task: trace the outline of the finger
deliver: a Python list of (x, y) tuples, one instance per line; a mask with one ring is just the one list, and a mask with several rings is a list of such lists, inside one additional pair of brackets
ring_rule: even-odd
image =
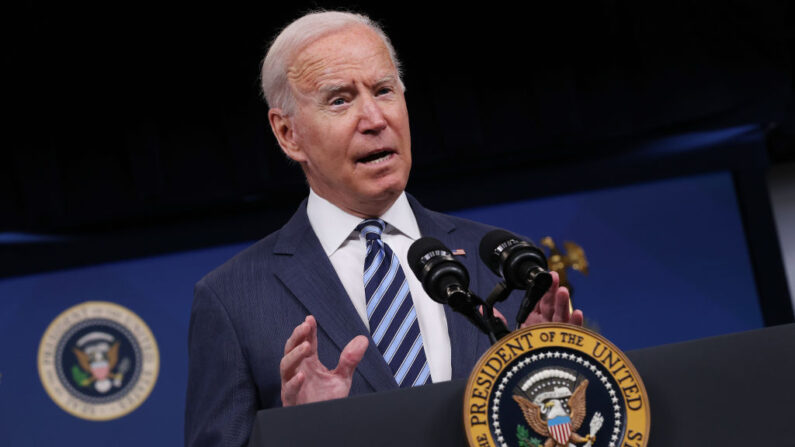
[(539, 300), (534, 309), (520, 326), (521, 328), (536, 324), (551, 322), (555, 312), (555, 294), (559, 286), (559, 277), (556, 271), (551, 271), (552, 283), (550, 287)]
[(552, 318), (554, 314), (554, 292), (550, 291), (545, 294), (540, 301), (539, 306), (539, 313), (543, 321), (546, 322), (552, 321)]
[(569, 319), (569, 293), (567, 287), (561, 287), (557, 289), (555, 294), (554, 307), (554, 314), (552, 318), (552, 322), (567, 322)]
[(304, 341), (283, 357), (280, 362), (280, 375), (283, 381), (291, 379), (296, 373), (298, 367), (304, 359), (308, 357), (311, 353), (310, 347), (308, 342)]
[(308, 338), (310, 345), (310, 349), (313, 353), (317, 353), (317, 324), (315, 319), (312, 315), (308, 315), (305, 321), (310, 327)]
[(494, 308), (493, 307), (494, 316), (500, 319), (506, 326), (508, 325), (507, 320), (505, 317), (498, 309)]
[(560, 283), (560, 279), (559, 275), (557, 271), (553, 270), (549, 272), (552, 278), (552, 287), (556, 288), (559, 287)]
[(521, 328), (522, 328), (536, 324), (538, 324), (546, 322), (540, 312), (533, 312), (528, 315), (528, 317), (523, 324), (522, 322)]
[(342, 351), (337, 368), (335, 369), (334, 373), (343, 377), (350, 379), (367, 349), (369, 342), (368, 338), (362, 335), (359, 335), (350, 341)]
[(285, 344), (285, 348), (284, 353), (285, 355), (294, 349), (298, 345), (304, 341), (305, 341), (310, 331), (310, 326), (308, 322), (310, 317), (308, 315), (303, 323), (298, 325), (293, 331), (291, 335), (287, 340)]
[(579, 326), (583, 326), (584, 320), (584, 315), (582, 311), (580, 310), (575, 310), (572, 314), (568, 323)]
[(298, 394), (304, 382), (305, 377), (303, 373), (300, 372), (286, 382), (282, 382), (281, 398), (283, 406), (292, 406), (297, 404)]
[(552, 283), (548, 291), (544, 294), (539, 302), (538, 308), (544, 321), (547, 322), (552, 321), (555, 310), (555, 296), (559, 286), (559, 277), (556, 271), (551, 271), (550, 274), (552, 277)]

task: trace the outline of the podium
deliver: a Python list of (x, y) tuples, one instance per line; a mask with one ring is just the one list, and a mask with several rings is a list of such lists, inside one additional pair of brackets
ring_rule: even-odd
[[(648, 394), (651, 410), (650, 447), (690, 446), (795, 446), (795, 323), (746, 332), (626, 352), (642, 377)], [(264, 410), (258, 412), (249, 447), (274, 446), (363, 446), (463, 447), (467, 445), (463, 424), (463, 395), (466, 379), (413, 388), (286, 408)]]

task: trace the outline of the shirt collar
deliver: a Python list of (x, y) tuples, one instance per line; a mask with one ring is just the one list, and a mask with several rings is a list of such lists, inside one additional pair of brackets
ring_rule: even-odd
[[(310, 224), (318, 238), (327, 256), (333, 254), (348, 238), (363, 219), (348, 213), (318, 195), (310, 188), (307, 206), (307, 214)], [(418, 239), (421, 235), (413, 212), (404, 191), (393, 204), (380, 218), (388, 224), (386, 229), (388, 233), (394, 229), (413, 240)]]

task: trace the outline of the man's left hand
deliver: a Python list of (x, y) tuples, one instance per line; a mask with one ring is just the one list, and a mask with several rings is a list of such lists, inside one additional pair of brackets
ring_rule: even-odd
[(535, 324), (550, 322), (559, 322), (582, 326), (584, 318), (583, 314), (581, 310), (574, 310), (574, 312), (570, 312), (570, 294), (567, 288), (559, 285), (559, 276), (557, 272), (551, 271), (553, 282), (550, 288), (539, 301), (533, 310), (522, 324), (522, 328)]

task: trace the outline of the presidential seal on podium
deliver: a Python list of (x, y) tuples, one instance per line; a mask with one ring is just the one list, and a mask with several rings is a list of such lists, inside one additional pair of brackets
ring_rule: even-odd
[(502, 338), (482, 356), (469, 378), (465, 392), (464, 407), (464, 424), (470, 447), (637, 447), (646, 446), (649, 437), (650, 419), (648, 398), (641, 378), (626, 356), (605, 338), (587, 329), (566, 324), (550, 323), (519, 330)]

